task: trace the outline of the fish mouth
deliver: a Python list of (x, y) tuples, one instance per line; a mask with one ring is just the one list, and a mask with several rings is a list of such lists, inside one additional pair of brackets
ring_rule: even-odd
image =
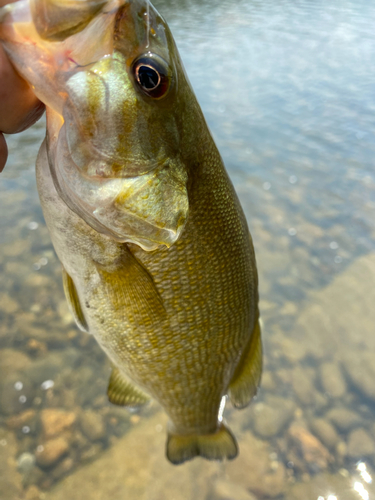
[(169, 247), (179, 239), (187, 221), (189, 209), (186, 168), (182, 162), (176, 158), (166, 160), (163, 164), (144, 174), (132, 177), (117, 177), (105, 178), (98, 176), (90, 176), (83, 172), (74, 162), (66, 140), (65, 124), (59, 134), (54, 155), (55, 161), (49, 158), (50, 169), (55, 186), (64, 203), (97, 232), (104, 234), (119, 242), (136, 244), (146, 251), (152, 251), (162, 245)]

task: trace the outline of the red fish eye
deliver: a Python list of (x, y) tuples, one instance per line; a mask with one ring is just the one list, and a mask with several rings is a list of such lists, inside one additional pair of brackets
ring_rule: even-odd
[(169, 90), (170, 84), (169, 68), (167, 63), (161, 58), (153, 54), (147, 54), (136, 59), (132, 66), (134, 78), (139, 90), (150, 97), (155, 99), (159, 99), (165, 96)]

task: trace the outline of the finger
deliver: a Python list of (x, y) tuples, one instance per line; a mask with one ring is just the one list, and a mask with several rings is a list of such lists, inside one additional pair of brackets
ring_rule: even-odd
[(1, 173), (5, 165), (7, 159), (8, 153), (7, 145), (4, 137), (3, 134), (0, 133), (0, 171)]
[(18, 0), (0, 0), (0, 7), (4, 6), (5, 5), (11, 3), (13, 3)]
[(0, 117), (0, 131), (7, 133), (15, 133), (21, 131), (36, 121), (41, 115), (44, 109), (40, 102), (36, 97), (30, 87), (16, 72), (5, 54), (4, 50), (0, 45), (0, 78), (1, 82), (0, 89), (0, 106), (1, 110)]

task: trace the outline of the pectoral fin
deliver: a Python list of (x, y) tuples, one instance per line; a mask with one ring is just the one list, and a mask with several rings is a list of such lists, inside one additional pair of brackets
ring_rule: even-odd
[(153, 280), (151, 276), (145, 268), (140, 264), (129, 250), (124, 245), (122, 256), (110, 266), (106, 266), (96, 263), (96, 267), (101, 279), (103, 286), (107, 289), (111, 299), (113, 308), (117, 311), (126, 311), (126, 314), (131, 315), (133, 323), (139, 327), (162, 322), (167, 320), (166, 310)]
[(248, 405), (255, 394), (260, 383), (262, 368), (262, 354), (261, 331), (258, 319), (255, 326), (249, 343), (238, 364), (231, 381), (228, 394), (233, 406), (240, 409)]
[(147, 403), (150, 399), (147, 395), (137, 388), (115, 367), (112, 371), (107, 392), (109, 400), (111, 403), (122, 406), (138, 407)]
[(78, 327), (83, 331), (88, 332), (88, 326), (82, 310), (76, 288), (72, 279), (63, 267), (62, 277), (63, 275), (63, 285), (66, 298), (71, 312), (73, 316)]

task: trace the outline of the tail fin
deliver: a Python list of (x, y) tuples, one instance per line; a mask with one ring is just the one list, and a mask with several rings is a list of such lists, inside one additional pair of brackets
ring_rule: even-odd
[(168, 434), (166, 453), (168, 460), (172, 463), (177, 465), (192, 459), (196, 456), (200, 456), (210, 460), (234, 459), (238, 453), (238, 446), (235, 438), (229, 429), (221, 422), (219, 428), (214, 434), (198, 435), (186, 435)]

